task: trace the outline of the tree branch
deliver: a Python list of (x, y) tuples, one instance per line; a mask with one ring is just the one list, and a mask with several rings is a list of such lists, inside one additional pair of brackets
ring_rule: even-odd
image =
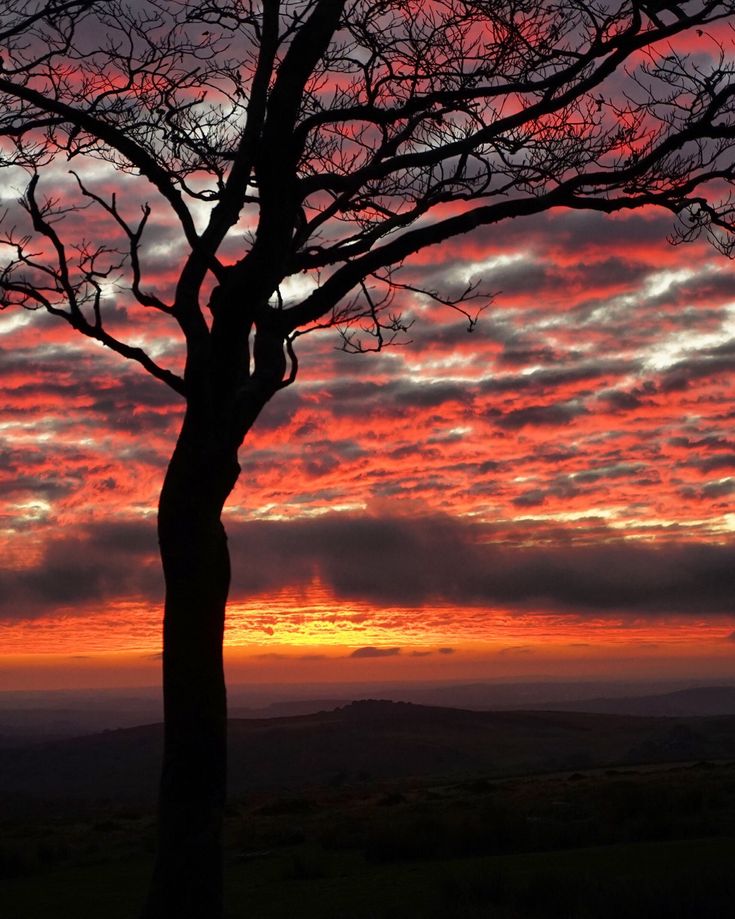
[(114, 220), (121, 228), (129, 240), (129, 256), (133, 275), (131, 290), (138, 301), (141, 305), (154, 308), (169, 315), (173, 315), (173, 308), (154, 295), (145, 293), (140, 289), (141, 277), (141, 268), (139, 258), (140, 241), (151, 212), (150, 206), (146, 203), (142, 206), (143, 215), (136, 229), (132, 230), (122, 217), (117, 207), (116, 193), (113, 193), (111, 202), (107, 202), (101, 197), (92, 192), (85, 186), (77, 173), (73, 171), (71, 173), (77, 181), (82, 194), (99, 204)]
[(12, 97), (29, 103), (41, 111), (58, 116), (65, 122), (88, 133), (106, 144), (124, 157), (146, 177), (169, 203), (180, 222), (189, 245), (196, 247), (199, 241), (192, 217), (169, 172), (159, 165), (154, 157), (122, 131), (89, 113), (0, 76), (0, 91)]
[[(118, 266), (113, 264), (104, 269), (98, 269), (95, 264), (97, 258), (112, 251), (102, 247), (88, 252), (83, 243), (78, 246), (81, 280), (73, 281), (66, 248), (51, 221), (52, 205), (40, 206), (35, 193), (39, 178), (37, 173), (32, 178), (27, 189), (25, 203), (36, 232), (48, 239), (56, 255), (58, 266), (56, 270), (37, 262), (24, 251), (24, 240), (16, 241), (9, 235), (1, 242), (16, 249), (17, 256), (3, 271), (0, 280), (3, 309), (11, 303), (9, 295), (16, 294), (19, 305), (28, 307), (31, 302), (43, 308), (49, 313), (62, 319), (80, 333), (99, 342), (118, 354), (141, 365), (151, 375), (165, 383), (180, 395), (186, 395), (185, 382), (174, 373), (158, 365), (142, 348), (130, 345), (112, 335), (104, 328), (100, 306), (102, 291), (100, 281)], [(31, 279), (17, 279), (13, 276), (24, 267), (49, 279), (52, 286), (45, 288)], [(91, 322), (85, 315), (82, 306), (91, 303), (94, 318)], [(68, 304), (68, 310), (54, 303), (54, 296), (64, 298)]]

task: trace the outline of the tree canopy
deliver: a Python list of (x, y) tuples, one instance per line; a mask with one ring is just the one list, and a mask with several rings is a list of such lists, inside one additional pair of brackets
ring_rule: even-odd
[[(223, 328), (235, 309), (261, 339), (239, 371), (269, 394), (293, 379), (297, 366), (293, 340), (316, 325), (338, 324), (347, 349), (378, 348), (405, 331), (405, 321), (390, 305), (401, 286), (396, 270), (417, 251), (482, 226), (559, 207), (610, 212), (652, 204), (674, 214), (674, 236), (681, 241), (705, 233), (726, 253), (732, 249), (733, 105), (731, 3), (556, 2), (489, 0), (416, 3), (309, 0), (276, 3), (229, 2), (41, 0), (2, 4), (2, 163), (29, 171), (24, 219), (6, 218), (3, 303), (45, 308), (143, 367), (184, 395), (186, 382), (105, 326), (105, 303), (112, 291), (176, 318), (192, 353), (208, 350), (219, 303), (214, 288), (238, 291), (222, 313)], [(146, 271), (146, 234), (151, 218), (177, 222), (183, 251), (175, 282), (165, 285)], [(70, 243), (63, 230), (71, 211), (92, 205), (109, 221), (103, 239)], [(63, 158), (78, 178), (77, 197), (58, 200), (42, 172)], [(464, 312), (471, 329), (477, 314), (471, 291), (429, 291), (424, 293)], [(130, 178), (113, 195), (97, 180), (99, 160)], [(709, 37), (707, 53), (687, 48), (692, 35)], [(288, 278), (300, 279), (286, 294)]]

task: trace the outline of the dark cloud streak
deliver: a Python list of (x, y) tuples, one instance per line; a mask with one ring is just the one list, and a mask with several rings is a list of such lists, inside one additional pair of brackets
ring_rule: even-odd
[[(653, 544), (618, 540), (607, 532), (608, 542), (576, 546), (563, 531), (546, 533), (547, 544), (514, 547), (486, 542), (489, 534), (485, 527), (442, 516), (397, 518), (336, 514), (314, 519), (234, 523), (229, 526), (233, 561), (233, 598), (238, 599), (291, 586), (305, 589), (316, 574), (338, 595), (383, 604), (412, 606), (444, 601), (471, 606), (504, 606), (520, 610), (553, 611), (594, 615), (731, 615), (735, 583), (735, 550), (729, 545), (686, 543)], [(60, 609), (83, 610), (118, 597), (142, 597), (155, 604), (163, 598), (153, 524), (99, 524), (72, 538), (59, 537), (49, 542), (39, 563), (27, 569), (0, 571), (1, 617), (7, 620), (30, 618)], [(536, 529), (530, 524), (528, 535), (544, 536)], [(376, 655), (398, 650), (379, 648)], [(369, 650), (355, 656), (370, 656)]]

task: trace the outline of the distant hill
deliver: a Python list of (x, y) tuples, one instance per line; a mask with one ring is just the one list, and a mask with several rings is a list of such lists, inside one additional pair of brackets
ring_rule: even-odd
[(340, 698), (331, 698), (301, 699), (278, 701), (258, 708), (235, 705), (230, 705), (230, 718), (264, 719), (289, 717), (299, 715), (306, 715), (329, 711), (343, 707), (353, 701), (349, 696)]
[[(609, 700), (610, 711), (616, 712), (617, 699), (622, 701), (621, 709), (625, 708), (628, 699), (658, 698), (683, 692), (684, 696), (692, 690), (704, 689), (708, 691), (699, 697), (703, 704), (703, 709), (695, 714), (735, 714), (733, 699), (734, 685), (728, 680), (666, 681), (603, 681), (578, 680), (569, 682), (548, 679), (522, 682), (496, 682), (417, 684), (395, 687), (385, 686), (380, 689), (380, 696), (424, 705), (479, 710), (590, 710), (583, 707), (594, 704), (599, 700)], [(377, 689), (349, 697), (354, 699), (376, 694)], [(685, 715), (691, 713), (683, 710), (671, 713)]]
[[(474, 683), (426, 682), (371, 684), (359, 683), (268, 685), (235, 684), (228, 691), (231, 718), (266, 719), (312, 714), (343, 707), (352, 701), (376, 696), (425, 706), (488, 711), (525, 710), (569, 711), (674, 716), (735, 714), (735, 686), (700, 681), (694, 684), (678, 681), (560, 681), (547, 679), (528, 682), (480, 682)], [(156, 723), (162, 719), (161, 688), (145, 687), (134, 689), (33, 691), (0, 691), (0, 752), (4, 749)]]
[(731, 715), (735, 714), (735, 686), (707, 686), (692, 688), (659, 694), (623, 697), (601, 697), (551, 702), (540, 702), (535, 706), (544, 710), (618, 714), (680, 717), (685, 716), (698, 716)]
[[(333, 711), (285, 718), (232, 720), (230, 724), (230, 791), (236, 796), (258, 789), (294, 789), (307, 786), (351, 784), (372, 780), (430, 776), (522, 774), (537, 771), (559, 771), (620, 764), (735, 758), (735, 716), (700, 718), (663, 718), (566, 712), (482, 712), (372, 700), (356, 702)], [(6, 799), (19, 795), (45, 799), (96, 799), (152, 801), (155, 795), (162, 737), (161, 725), (149, 725), (66, 740), (36, 744), (4, 751), (0, 760), (0, 795)]]

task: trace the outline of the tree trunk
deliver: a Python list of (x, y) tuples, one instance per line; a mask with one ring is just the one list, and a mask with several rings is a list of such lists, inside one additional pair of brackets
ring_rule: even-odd
[(238, 477), (237, 445), (223, 443), (222, 431), (212, 419), (198, 420), (190, 405), (165, 478), (159, 504), (158, 534), (166, 588), (163, 652), (164, 728), (164, 750), (158, 814), (158, 854), (143, 919), (220, 919), (223, 912), (221, 835), (226, 792), (226, 697), (222, 653), (226, 601), (230, 582), (230, 563), (226, 535), (221, 520), (221, 510)]

